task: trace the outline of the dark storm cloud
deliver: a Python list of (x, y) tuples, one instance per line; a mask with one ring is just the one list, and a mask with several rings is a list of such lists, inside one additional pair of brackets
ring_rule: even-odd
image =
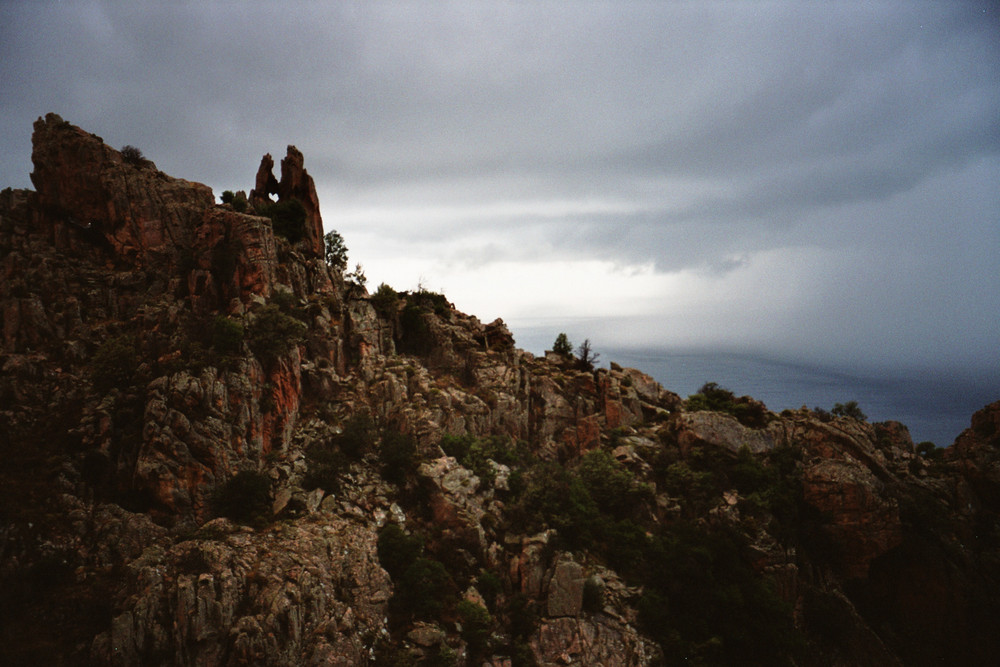
[[(976, 361), (995, 353), (1000, 305), (993, 291), (1000, 252), (1000, 24), (995, 4), (968, 2), (806, 3), (500, 3), (178, 3), (142, 2), (8, 2), (0, 5), (0, 109), (2, 185), (28, 186), (31, 122), (51, 110), (116, 145), (135, 144), (163, 170), (222, 189), (247, 189), (263, 152), (283, 155), (286, 143), (299, 146), (318, 185), (327, 224), (343, 232), (357, 260), (449, 275), (520, 262), (529, 273), (548, 261), (590, 272), (602, 260), (617, 279), (650, 265), (668, 286), (679, 280), (705, 296), (688, 307), (687, 337), (728, 329), (733, 339), (769, 340), (821, 354), (887, 341), (872, 357), (947, 356), (971, 340)], [(650, 297), (642, 318), (659, 331), (668, 309)], [(853, 318), (866, 321), (853, 336), (838, 325)], [(767, 319), (741, 311), (747, 301)]]

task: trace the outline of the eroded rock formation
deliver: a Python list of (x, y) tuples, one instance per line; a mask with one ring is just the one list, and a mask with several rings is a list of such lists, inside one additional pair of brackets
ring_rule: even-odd
[[(502, 320), (486, 324), (457, 310), (442, 296), (420, 290), (373, 298), (323, 261), (323, 231), (316, 190), (299, 151), (289, 146), (277, 181), (270, 155), (263, 157), (245, 212), (216, 203), (209, 187), (173, 178), (50, 114), (35, 124), (33, 190), (0, 192), (0, 591), (0, 663), (142, 665), (335, 664), (644, 665), (679, 662), (836, 665), (906, 663), (994, 664), (1000, 657), (995, 621), (1000, 615), (1000, 403), (985, 407), (943, 457), (917, 454), (904, 427), (801, 411), (773, 414), (753, 399), (739, 398), (730, 413), (700, 411), (634, 368), (588, 368), (556, 353), (539, 358), (518, 349)], [(269, 205), (299, 201), (306, 216), (291, 243), (267, 216)], [(235, 498), (236, 479), (251, 481)]]

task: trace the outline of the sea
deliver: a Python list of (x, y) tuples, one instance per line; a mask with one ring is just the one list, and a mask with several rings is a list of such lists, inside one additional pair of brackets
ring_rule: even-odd
[(773, 412), (804, 407), (831, 410), (835, 404), (855, 401), (871, 422), (894, 420), (906, 425), (915, 444), (929, 441), (940, 447), (950, 446), (961, 432), (970, 426), (972, 414), (988, 404), (1000, 400), (1000, 377), (987, 373), (902, 370), (872, 372), (846, 370), (737, 352), (704, 350), (692, 351), (657, 349), (598, 349), (600, 367), (612, 362), (643, 371), (669, 390), (685, 398), (694, 393), (706, 382), (714, 382), (739, 396), (748, 395), (762, 402)]

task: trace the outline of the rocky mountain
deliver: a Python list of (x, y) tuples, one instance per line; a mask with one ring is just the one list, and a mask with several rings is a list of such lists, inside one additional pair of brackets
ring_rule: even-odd
[(502, 321), (487, 323), (457, 311), (440, 293), (367, 288), (360, 273), (347, 273), (342, 238), (324, 234), (315, 187), (299, 150), (289, 146), (276, 179), (271, 155), (263, 156), (251, 193), (226, 193), (219, 205), (208, 186), (169, 177), (132, 147), (120, 152), (51, 113), (34, 124), (32, 190), (0, 192), (0, 663), (88, 665), (553, 665), (759, 664), (774, 665), (1000, 664), (1000, 402), (982, 408), (951, 448), (916, 451), (905, 426), (806, 409), (775, 414), (758, 402), (712, 385), (684, 400), (633, 368), (598, 368), (562, 353), (538, 357), (520, 350)]

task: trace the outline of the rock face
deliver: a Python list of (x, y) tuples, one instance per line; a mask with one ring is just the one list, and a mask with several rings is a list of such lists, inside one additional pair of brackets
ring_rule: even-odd
[(569, 559), (559, 561), (555, 567), (549, 586), (547, 605), (548, 616), (552, 617), (575, 616), (581, 612), (583, 604), (584, 574), (582, 566)]
[(803, 495), (805, 501), (830, 519), (826, 529), (835, 544), (844, 545), (839, 558), (843, 573), (850, 578), (864, 577), (872, 560), (884, 554), (901, 542), (902, 530), (898, 507), (883, 485), (868, 468), (851, 461), (835, 460), (822, 460), (805, 468), (803, 476)]
[(191, 233), (197, 226), (205, 210), (215, 204), (211, 190), (203, 185), (168, 177), (157, 170), (150, 161), (130, 159), (104, 144), (101, 139), (69, 124), (53, 113), (35, 122), (32, 158), (35, 168), (31, 176), (38, 198), (38, 206), (44, 214), (44, 224), (62, 227), (76, 236), (75, 228), (87, 237), (105, 242), (110, 248), (112, 257), (132, 264), (145, 262), (170, 266), (178, 248), (191, 247)]
[(323, 240), (323, 226), (319, 206), (319, 202), (314, 182), (305, 169), (303, 155), (295, 146), (287, 146), (287, 155), (281, 162), (281, 180), (277, 181), (273, 174), (274, 161), (270, 154), (266, 154), (262, 159), (256, 178), (255, 186), (249, 197), (249, 202), (254, 205), (269, 203), (271, 194), (277, 195), (279, 202), (297, 200), (302, 204), (306, 212), (304, 250), (306, 257), (322, 257), (324, 251)]
[[(216, 203), (209, 187), (167, 176), (132, 151), (120, 152), (52, 114), (35, 123), (33, 190), (0, 193), (0, 664), (190, 665), (259, 664), (649, 665), (687, 661), (708, 664), (996, 664), (1000, 658), (995, 622), (1000, 609), (1000, 402), (986, 407), (946, 453), (916, 453), (905, 427), (800, 411), (777, 415), (745, 396), (729, 410), (702, 411), (633, 368), (589, 368), (555, 353), (540, 359), (518, 349), (504, 322), (481, 323), (430, 291), (370, 295), (323, 261), (323, 230), (316, 190), (300, 151), (289, 146), (277, 180), (271, 155), (264, 155), (244, 210)], [(292, 201), (303, 208), (302, 234), (290, 242), (267, 213)]]
[(177, 664), (248, 664), (263, 661), (297, 664), (357, 665), (366, 662), (372, 646), (356, 629), (360, 627), (377, 630), (383, 629), (389, 581), (377, 563), (374, 532), (335, 517), (323, 516), (320, 521), (304, 522), (260, 534), (219, 519), (203, 526), (196, 537), (165, 548), (153, 545), (129, 565), (125, 580), (126, 610), (112, 619), (111, 628), (94, 639), (91, 658), (102, 664), (149, 664), (167, 656)]

